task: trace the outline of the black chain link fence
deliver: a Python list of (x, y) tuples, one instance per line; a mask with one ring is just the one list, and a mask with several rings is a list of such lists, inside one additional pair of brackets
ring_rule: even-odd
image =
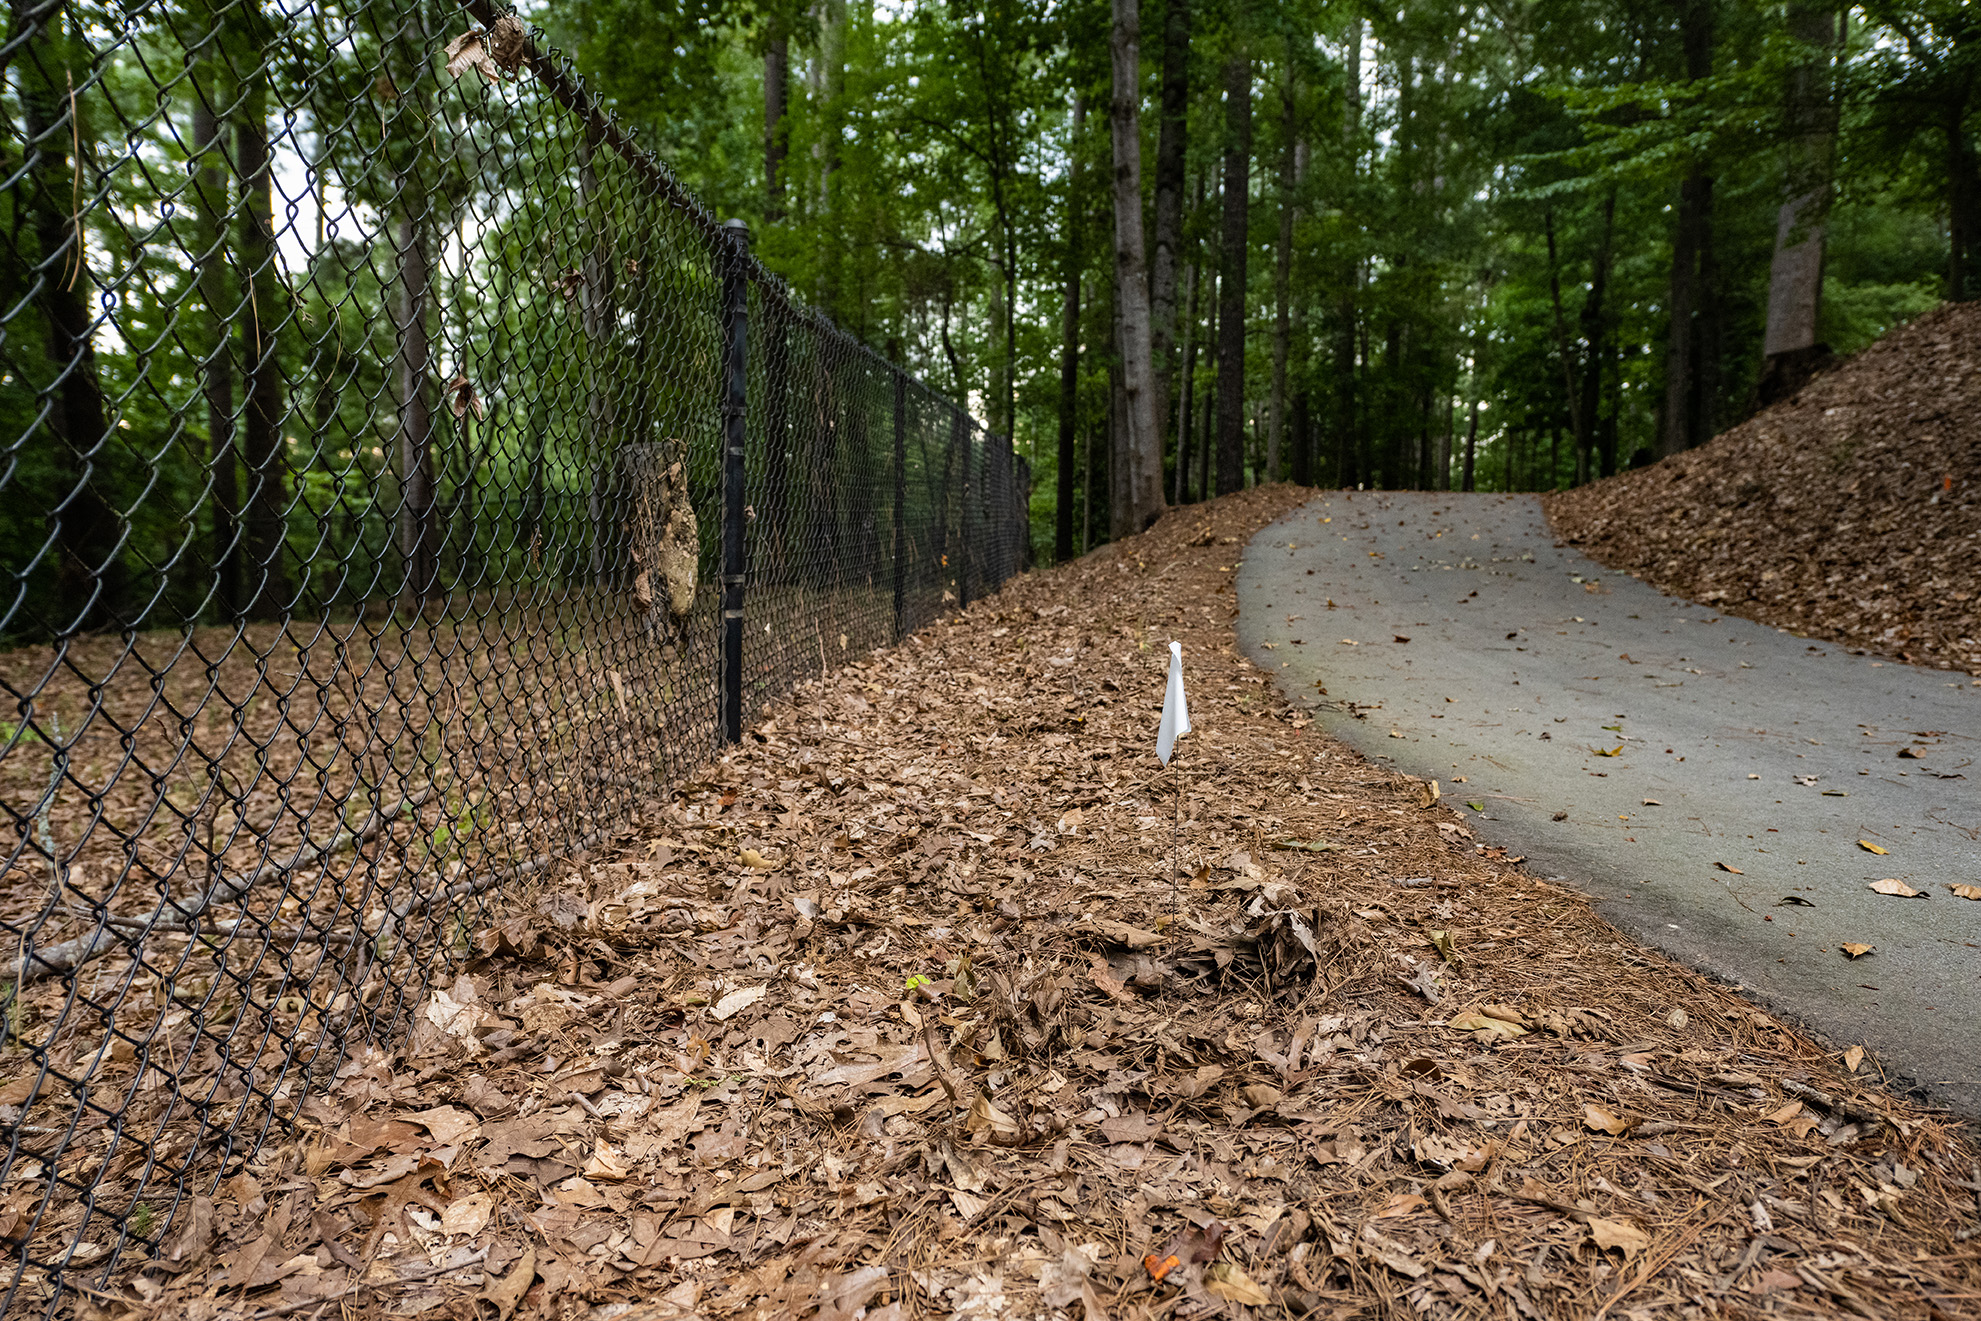
[(560, 58), (487, 0), (373, 0), (299, 5), (10, 1), (0, 92), (0, 567), (0, 781), (8, 830), (0, 928), (7, 969), (0, 1069), (0, 1243), (10, 1264), (0, 1308), (54, 1311), (66, 1285), (103, 1282), (120, 1261), (155, 1252), (177, 1216), (267, 1140), (365, 1043), (387, 1041), (476, 948), (501, 889), (592, 843), (714, 751), (775, 695), (990, 591), (1022, 566), (1029, 479), (1008, 444), (804, 305), (605, 115)]

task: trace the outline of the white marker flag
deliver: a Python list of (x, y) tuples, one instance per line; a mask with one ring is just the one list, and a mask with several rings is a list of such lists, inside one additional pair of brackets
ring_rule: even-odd
[(1165, 701), (1158, 735), (1157, 756), (1164, 767), (1169, 764), (1176, 739), (1190, 732), (1191, 728), (1183, 682), (1180, 642), (1171, 641), (1169, 645), (1171, 654)]

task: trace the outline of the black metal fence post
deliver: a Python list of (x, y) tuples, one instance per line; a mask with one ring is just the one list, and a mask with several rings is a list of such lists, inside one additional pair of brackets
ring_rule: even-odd
[(894, 392), (893, 407), (893, 498), (894, 514), (893, 539), (893, 590), (894, 636), (897, 641), (906, 635), (906, 547), (907, 525), (906, 502), (906, 376), (897, 368), (893, 375)]
[(722, 289), (724, 353), (722, 418), (723, 438), (722, 526), (721, 533), (722, 633), (719, 666), (720, 720), (723, 742), (740, 743), (742, 734), (743, 636), (746, 501), (745, 460), (747, 389), (748, 265), (749, 231), (744, 221), (733, 219), (724, 224), (729, 240), (723, 259)]
[(967, 610), (971, 602), (970, 569), (973, 557), (971, 501), (975, 485), (972, 480), (971, 466), (972, 454), (977, 448), (974, 423), (966, 420), (961, 428), (962, 446), (958, 491), (959, 511), (958, 559), (957, 570), (959, 609)]

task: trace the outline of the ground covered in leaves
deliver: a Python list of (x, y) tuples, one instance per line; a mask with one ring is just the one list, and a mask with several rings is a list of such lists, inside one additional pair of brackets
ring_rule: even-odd
[(1981, 552), (1981, 316), (1981, 303), (1942, 305), (1817, 378), (1801, 391), (1692, 452), (1544, 499), (1557, 533), (1607, 566), (1634, 573), (1665, 591), (1766, 623), (1902, 659), (1981, 673), (1981, 601), (1974, 571)]
[[(1980, 1296), (1981, 1167), (1961, 1130), (1882, 1091), (1861, 1051), (1841, 1055), (1616, 934), (1576, 895), (1537, 881), (1473, 837), (1427, 784), (1375, 767), (1327, 738), (1234, 648), (1230, 582), (1245, 541), (1304, 494), (1279, 487), (1170, 513), (1150, 533), (1015, 584), (996, 597), (797, 694), (621, 837), (539, 879), (400, 1046), (354, 1057), (304, 1113), (300, 1137), (230, 1165), (213, 1195), (184, 1208), (164, 1251), (83, 1304), (98, 1315), (520, 1318), (1325, 1317), (1973, 1316)], [(1195, 728), (1166, 772), (1152, 755), (1169, 639), (1183, 642)]]

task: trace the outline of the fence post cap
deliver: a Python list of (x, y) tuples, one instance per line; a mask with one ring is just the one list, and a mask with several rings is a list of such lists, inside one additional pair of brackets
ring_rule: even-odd
[(747, 246), (751, 239), (751, 233), (747, 222), (740, 218), (730, 218), (723, 223), (723, 227), (734, 239)]

